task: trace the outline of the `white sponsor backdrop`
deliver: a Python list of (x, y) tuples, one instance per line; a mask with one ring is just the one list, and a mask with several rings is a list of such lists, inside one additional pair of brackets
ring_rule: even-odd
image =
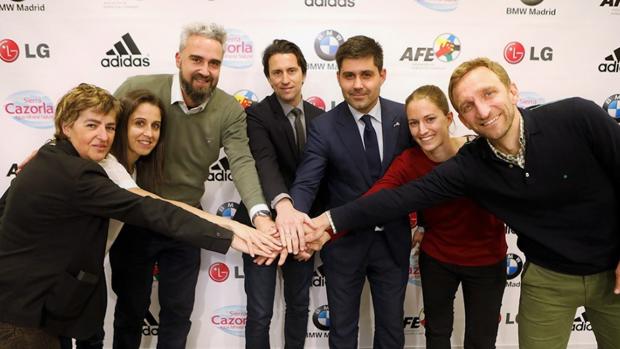
[[(114, 91), (123, 80), (131, 75), (175, 72), (174, 58), (182, 25), (192, 21), (216, 21), (231, 32), (219, 86), (240, 99), (259, 100), (271, 92), (263, 76), (260, 62), (262, 50), (275, 38), (285, 38), (298, 43), (310, 63), (303, 95), (329, 108), (342, 99), (335, 77), (335, 62), (326, 60), (340, 39), (363, 33), (376, 39), (384, 46), (387, 78), (382, 91), (384, 97), (401, 101), (418, 85), (432, 83), (446, 89), (451, 70), (464, 60), (479, 56), (487, 56), (504, 64), (522, 92), (523, 104), (538, 103), (576, 95), (591, 99), (600, 105), (611, 95), (615, 110), (620, 91), (618, 62), (620, 58), (620, 9), (617, 1), (594, 0), (572, 1), (550, 0), (540, 1), (500, 0), (496, 1), (452, 0), (276, 0), (231, 2), (220, 0), (94, 0), (88, 1), (0, 0), (0, 149), (1, 191), (8, 187), (17, 164), (52, 135), (53, 104), (69, 89), (81, 82), (90, 82)], [(204, 251), (188, 348), (238, 348), (244, 344), (245, 300), (242, 262), (239, 254), (232, 252), (225, 256)], [(516, 247), (515, 234), (507, 234), (509, 245), (508, 272), (513, 278), (506, 287), (497, 346), (516, 347), (519, 271), (525, 257)], [(403, 321), (408, 347), (423, 347), (423, 311), (416, 258), (413, 254), (411, 274)], [(327, 347), (324, 279), (317, 268), (313, 281), (309, 318), (307, 348)], [(239, 198), (230, 181), (209, 181), (203, 203), (208, 211), (230, 214)], [(570, 344), (576, 347), (594, 347), (594, 338), (582, 310), (578, 309)], [(360, 347), (372, 347), (372, 314), (368, 292), (365, 292), (360, 327)], [(155, 294), (152, 315), (145, 319), (143, 348), (155, 348), (158, 322)], [(271, 331), (273, 347), (283, 347), (282, 330), (284, 306), (278, 297)], [(453, 344), (457, 347), (463, 340), (464, 315), (459, 294), (457, 298)], [(112, 316), (115, 298), (111, 293), (106, 322), (107, 346), (111, 346)], [(219, 162), (213, 165), (212, 175), (217, 180), (227, 173), (226, 165)], [(461, 125), (456, 125), (455, 134), (467, 133)]]

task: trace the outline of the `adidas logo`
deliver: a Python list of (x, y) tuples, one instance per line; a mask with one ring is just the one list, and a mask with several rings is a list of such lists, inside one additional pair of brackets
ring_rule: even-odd
[[(620, 47), (619, 47), (613, 51), (612, 54), (609, 55), (604, 59), (606, 62), (599, 64), (598, 68), (599, 72), (616, 72), (614, 73), (620, 72)], [(611, 63), (606, 63), (609, 62)]]
[(151, 310), (148, 310), (145, 317), (143, 322), (142, 333), (145, 336), (157, 336), (158, 334), (158, 328), (159, 324), (158, 322), (150, 311)]
[(101, 60), (101, 66), (106, 68), (113, 67), (146, 67), (150, 66), (150, 61), (148, 57), (142, 57), (142, 54), (130, 34), (127, 33), (121, 37), (121, 40), (114, 44), (112, 49), (108, 50), (106, 53), (106, 57)]
[(313, 275), (311, 285), (314, 287), (325, 287), (326, 283), (325, 284), (324, 268), (322, 264), (313, 272)]
[(592, 331), (592, 328), (587, 316), (586, 312), (582, 312), (581, 316), (576, 317), (574, 320), (572, 327), (572, 331)]
[(223, 157), (213, 164), (209, 169), (209, 173), (207, 177), (207, 181), (233, 181), (232, 175), (230, 169), (230, 165), (227, 157)]
[(616, 7), (620, 7), (620, 0), (603, 0), (599, 6), (601, 7), (605, 6)]

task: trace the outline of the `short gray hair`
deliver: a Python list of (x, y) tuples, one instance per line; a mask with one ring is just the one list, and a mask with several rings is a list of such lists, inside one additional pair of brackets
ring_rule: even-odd
[(200, 36), (218, 41), (224, 47), (227, 38), (227, 34), (224, 28), (218, 24), (212, 23), (204, 23), (196, 22), (184, 26), (181, 34), (180, 39), (179, 52), (185, 48), (188, 38), (195, 35)]

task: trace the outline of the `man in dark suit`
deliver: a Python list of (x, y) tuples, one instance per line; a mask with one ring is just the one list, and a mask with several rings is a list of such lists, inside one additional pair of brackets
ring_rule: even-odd
[[(303, 152), (308, 124), (323, 111), (302, 100), (302, 88), (306, 74), (307, 66), (304, 56), (297, 45), (286, 40), (275, 40), (264, 50), (263, 59), (264, 74), (275, 92), (247, 110), (247, 124), (250, 148), (256, 163), (261, 186), (267, 201), (277, 214), (291, 207), (288, 192), (292, 183)], [(254, 260), (250, 255), (244, 254), (245, 289), (247, 296), (246, 348), (270, 348), (269, 330), (273, 309), (277, 269), (276, 265), (272, 265), (273, 260), (259, 257)], [(286, 303), (285, 328), (285, 348), (303, 348), (307, 328), (309, 297), (309, 289), (314, 265), (312, 255), (305, 253), (299, 253), (295, 247), (296, 256), (285, 261), (285, 253), (280, 260), (284, 282), (284, 296)], [(242, 205), (234, 218), (240, 221), (249, 224), (247, 209)], [(320, 212), (321, 207), (315, 207), (312, 212)], [(290, 236), (281, 233), (283, 238)]]
[[(336, 57), (338, 67), (337, 78), (345, 100), (330, 111), (314, 120), (311, 125), (304, 158), (297, 172), (297, 176), (291, 191), (295, 208), (302, 212), (308, 212), (320, 183), (324, 178), (328, 188), (327, 207), (334, 207), (358, 198), (367, 191), (389, 166), (394, 157), (410, 145), (404, 105), (378, 97), (387, 72), (383, 67), (383, 52), (381, 46), (373, 39), (363, 36), (356, 36), (349, 39), (339, 47)], [(321, 252), (327, 284), (330, 318), (329, 344), (331, 348), (357, 348), (360, 297), (366, 277), (370, 284), (375, 312), (375, 327), (374, 348), (400, 348), (404, 347), (403, 318), (403, 305), (408, 274), (410, 244), (410, 230), (407, 218), (403, 217), (381, 227), (368, 227), (352, 232), (325, 247)]]

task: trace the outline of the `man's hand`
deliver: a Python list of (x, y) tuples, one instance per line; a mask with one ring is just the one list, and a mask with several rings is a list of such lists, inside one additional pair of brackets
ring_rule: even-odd
[[(254, 259), (254, 263), (258, 264), (259, 265), (266, 265), (268, 266), (272, 264), (275, 259), (275, 257), (276, 256), (267, 258), (265, 257), (259, 256)], [(288, 256), (288, 252), (285, 248), (281, 248), (279, 255), (278, 262), (278, 266), (282, 266), (286, 260), (287, 256)]]
[(614, 292), (616, 295), (620, 295), (620, 261), (615, 271), (615, 276), (616, 278)]
[(254, 226), (255, 224), (256, 229), (266, 234), (271, 236), (275, 235), (277, 231), (276, 226), (272, 219), (269, 217), (263, 216), (259, 216), (257, 215), (253, 221)]
[(313, 242), (317, 240), (323, 236), (323, 233), (330, 235), (325, 231), (331, 227), (330, 222), (326, 212), (319, 216), (312, 219), (313, 224), (306, 227), (306, 231), (305, 240), (308, 242)]
[(296, 255), (294, 255), (294, 259), (300, 262), (305, 262), (311, 259), (311, 258), (314, 253), (313, 249), (308, 251), (301, 251)]
[[(236, 235), (233, 235), (233, 238), (231, 243), (231, 247), (236, 250), (243, 253), (251, 254), (250, 252), (250, 248), (248, 243), (240, 238)], [(255, 250), (253, 251), (256, 255), (261, 256), (267, 258), (274, 258), (276, 253), (272, 252), (267, 253), (261, 250)]]
[[(256, 251), (260, 251), (260, 255), (273, 254), (277, 252), (281, 249), (280, 240), (274, 235), (274, 232), (270, 233), (266, 233), (260, 230), (255, 229), (235, 221), (231, 221), (231, 229), (235, 235), (246, 242), (249, 250), (249, 254), (254, 258), (256, 254)], [(264, 226), (268, 228), (268, 223)]]
[(277, 212), (276, 221), (276, 225), (281, 237), (281, 242), (283, 246), (286, 246), (288, 253), (292, 253), (297, 255), (300, 251), (306, 251), (306, 246), (304, 224), (314, 228), (312, 221), (308, 215), (297, 210), (293, 207), (292, 203), (288, 198), (284, 198), (276, 203), (275, 208)]
[(307, 244), (308, 248), (313, 251), (320, 251), (326, 242), (330, 240), (331, 238), (330, 234), (325, 231), (321, 231), (320, 234), (318, 238)]

